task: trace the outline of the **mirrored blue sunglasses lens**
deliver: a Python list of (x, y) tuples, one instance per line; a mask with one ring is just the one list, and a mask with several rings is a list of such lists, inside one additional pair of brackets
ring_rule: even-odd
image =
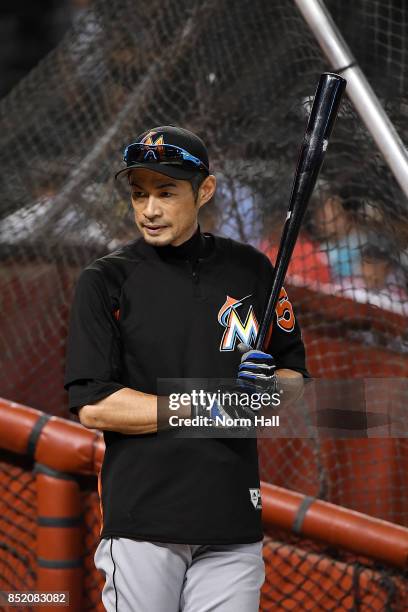
[(176, 165), (181, 165), (187, 168), (196, 169), (202, 165), (200, 161), (192, 156), (182, 149), (171, 145), (149, 145), (141, 143), (135, 143), (126, 148), (124, 156), (124, 161), (129, 165), (140, 163), (162, 163)]

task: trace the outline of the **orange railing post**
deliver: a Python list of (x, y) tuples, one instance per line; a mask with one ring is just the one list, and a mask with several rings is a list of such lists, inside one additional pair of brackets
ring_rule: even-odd
[[(34, 471), (36, 475), (37, 505), (37, 590), (42, 592), (57, 591), (68, 593), (69, 605), (68, 609), (73, 612), (81, 612), (81, 601), (83, 576), (82, 559), (81, 514), (80, 493), (78, 484), (73, 476), (52, 469), (40, 464), (36, 464)], [(49, 610), (49, 605), (38, 607), (39, 612)]]

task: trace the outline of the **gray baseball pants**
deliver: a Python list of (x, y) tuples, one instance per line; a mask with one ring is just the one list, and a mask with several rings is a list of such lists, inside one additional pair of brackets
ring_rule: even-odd
[(191, 545), (141, 541), (115, 537), (101, 540), (94, 555), (95, 567), (104, 574), (105, 584), (102, 593), (102, 601), (107, 612), (258, 612), (261, 588), (265, 578), (265, 570), (262, 555), (262, 541), (248, 544), (216, 545)]

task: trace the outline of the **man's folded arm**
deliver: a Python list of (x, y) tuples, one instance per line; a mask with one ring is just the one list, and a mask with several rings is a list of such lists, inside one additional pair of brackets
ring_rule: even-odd
[[(125, 434), (138, 434), (153, 433), (157, 431), (157, 396), (145, 393), (126, 387), (116, 388), (114, 382), (109, 393), (109, 384), (97, 381), (87, 381), (86, 387), (93, 389), (95, 393), (95, 400), (82, 405), (78, 405), (76, 410), (80, 421), (85, 427), (109, 431), (114, 431)], [(98, 385), (100, 395), (105, 394), (102, 398), (98, 399)]]
[(122, 361), (121, 357), (122, 347), (119, 327), (114, 315), (115, 302), (106, 284), (103, 270), (93, 267), (82, 271), (77, 281), (70, 316), (67, 344), (64, 386), (69, 395), (69, 410), (78, 415), (81, 423), (87, 427), (132, 434), (155, 432), (157, 428), (157, 396), (142, 393), (128, 387), (121, 382)]
[[(158, 395), (145, 393), (113, 382), (107, 382), (95, 380), (77, 381), (69, 386), (69, 396), (70, 410), (77, 414), (82, 425), (89, 428), (135, 435), (142, 434), (155, 433), (158, 428), (158, 418), (160, 427), (165, 428), (168, 423), (168, 415), (166, 411), (158, 411)], [(178, 412), (181, 416), (191, 416), (190, 406), (181, 406)]]

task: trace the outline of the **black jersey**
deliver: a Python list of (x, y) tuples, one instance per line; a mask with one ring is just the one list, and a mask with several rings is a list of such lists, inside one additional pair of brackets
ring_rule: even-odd
[[(135, 240), (90, 264), (82, 271), (78, 280), (71, 312), (64, 386), (69, 390), (69, 407), (74, 413), (79, 406), (95, 402), (125, 386), (151, 394), (157, 394), (157, 380), (161, 378), (236, 378), (240, 359), (236, 346), (240, 342), (253, 343), (268, 296), (272, 270), (269, 259), (253, 247), (198, 231), (187, 243), (178, 247), (152, 247), (142, 239)], [(258, 541), (263, 538), (260, 504), (254, 504), (251, 491), (260, 487), (256, 438), (167, 438), (161, 434), (128, 435), (104, 431), (106, 450), (100, 476), (102, 519), (101, 537), (119, 536), (144, 540), (194, 544), (243, 543)], [(287, 296), (282, 293), (268, 350), (274, 355), (278, 368), (290, 368), (306, 375), (305, 354), (299, 327)]]

